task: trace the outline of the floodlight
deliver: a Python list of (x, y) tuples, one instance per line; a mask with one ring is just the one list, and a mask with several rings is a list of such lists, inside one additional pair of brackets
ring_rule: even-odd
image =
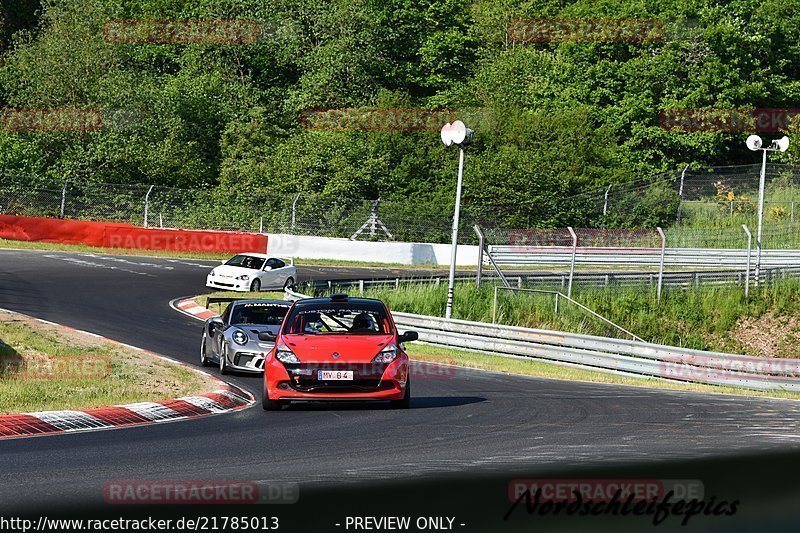
[(466, 127), (462, 121), (457, 120), (452, 123), (448, 123), (443, 126), (440, 133), (442, 142), (448, 147), (454, 144), (459, 147), (459, 158), (458, 175), (456, 189), (456, 198), (453, 222), (453, 228), (451, 254), (447, 300), (445, 311), (445, 318), (450, 320), (452, 312), (457, 246), (459, 223), (461, 192), (462, 188), (463, 170), (466, 146), (472, 143), (474, 131)]
[(449, 147), (453, 144), (453, 137), (452, 133), (453, 125), (448, 123), (442, 127), (441, 132), (441, 139), (444, 144)]
[(752, 151), (756, 151), (762, 148), (763, 142), (761, 138), (757, 135), (752, 135), (747, 138), (746, 143), (747, 147)]
[(789, 144), (789, 139), (786, 135), (780, 139), (776, 140), (773, 141), (773, 143), (781, 152), (785, 152), (788, 148)]
[(459, 120), (457, 120), (452, 123), (452, 128), (451, 132), (452, 138), (453, 143), (458, 144), (462, 144), (466, 138), (467, 134), (467, 129), (464, 123)]

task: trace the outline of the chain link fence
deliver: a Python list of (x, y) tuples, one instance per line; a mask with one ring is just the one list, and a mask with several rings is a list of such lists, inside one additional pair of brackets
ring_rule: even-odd
[[(452, 207), (433, 202), (395, 202), (337, 197), (310, 194), (276, 195), (257, 193), (248, 196), (232, 195), (216, 190), (182, 189), (153, 186), (78, 183), (68, 182), (40, 186), (20, 185), (0, 185), (0, 213), (4, 214), (129, 223), (147, 227), (241, 231), (352, 238), (362, 240), (421, 242), (448, 242), (451, 236)], [(472, 239), (470, 224), (479, 220), (466, 209), (462, 211), (462, 238)]]
[[(598, 227), (609, 228), (629, 227), (680, 226), (700, 228), (713, 228), (739, 226), (744, 223), (753, 226), (757, 225), (757, 206), (761, 164), (715, 167), (699, 170), (686, 169), (596, 189), (567, 198), (568, 202), (578, 206), (590, 216), (583, 223), (593, 219)], [(794, 223), (800, 221), (800, 166), (768, 163), (765, 176), (765, 221), (780, 223)]]
[[(305, 193), (285, 195), (256, 190), (235, 194), (212, 187), (205, 189), (181, 189), (157, 186), (45, 181), (34, 176), (0, 174), (0, 212), (8, 214), (122, 222), (151, 227), (226, 230), (351, 238), (365, 240), (447, 243), (451, 239), (452, 203), (414, 198), (403, 201), (387, 201)], [(670, 247), (741, 248), (747, 245), (741, 224), (757, 229), (757, 201), (760, 164), (670, 173), (620, 184), (557, 200), (558, 205), (570, 207), (560, 224), (600, 229), (664, 227)], [(800, 248), (800, 167), (770, 164), (767, 170), (762, 248)], [(461, 207), (460, 243), (478, 244), (472, 226), (478, 223), (484, 230), (488, 244), (508, 244), (514, 233), (536, 228), (536, 217), (523, 210), (532, 208), (521, 193), (517, 213), (510, 213), (511, 206), (472, 205), (467, 197)], [(578, 223), (571, 220), (579, 212)]]

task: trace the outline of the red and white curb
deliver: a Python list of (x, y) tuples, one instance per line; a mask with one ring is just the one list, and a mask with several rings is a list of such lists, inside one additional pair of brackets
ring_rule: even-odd
[(170, 302), (170, 306), (174, 309), (184, 314), (202, 321), (220, 315), (200, 305), (192, 298), (180, 298)]
[(203, 394), (156, 402), (143, 402), (80, 410), (69, 410), (0, 415), (0, 439), (91, 431), (176, 421), (240, 410), (255, 404), (255, 399), (250, 393), (201, 370), (172, 359), (92, 333), (0, 308), (0, 311), (32, 318), (40, 322), (61, 327), (133, 349), (174, 364), (184, 366), (196, 372), (210, 377), (217, 383), (219, 388)]

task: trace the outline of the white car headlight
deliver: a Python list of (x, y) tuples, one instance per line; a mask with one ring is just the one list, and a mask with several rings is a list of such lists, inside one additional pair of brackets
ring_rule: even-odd
[(391, 363), (397, 356), (397, 347), (393, 344), (389, 344), (382, 349), (375, 357), (373, 360), (373, 363), (384, 364)]
[(209, 274), (210, 277), (214, 277), (215, 276), (215, 272), (213, 269)]
[(249, 275), (245, 274), (243, 275), (241, 275), (235, 278), (238, 280), (245, 280), (243, 281), (249, 280)]
[(237, 329), (232, 334), (232, 338), (236, 343), (240, 345), (244, 345), (248, 343), (249, 339), (246, 333), (242, 331)]
[(276, 358), (283, 363), (297, 364), (302, 363), (293, 352), (286, 345), (282, 343), (277, 347), (276, 352)]

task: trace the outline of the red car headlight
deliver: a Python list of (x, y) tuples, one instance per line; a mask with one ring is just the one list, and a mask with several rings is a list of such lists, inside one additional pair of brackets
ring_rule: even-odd
[(281, 344), (277, 346), (275, 354), (276, 358), (283, 363), (293, 364), (297, 364), (302, 363), (286, 344), (281, 343)]
[(372, 362), (378, 364), (386, 364), (390, 363), (396, 359), (398, 351), (397, 346), (393, 344), (390, 344), (386, 346), (374, 357)]

